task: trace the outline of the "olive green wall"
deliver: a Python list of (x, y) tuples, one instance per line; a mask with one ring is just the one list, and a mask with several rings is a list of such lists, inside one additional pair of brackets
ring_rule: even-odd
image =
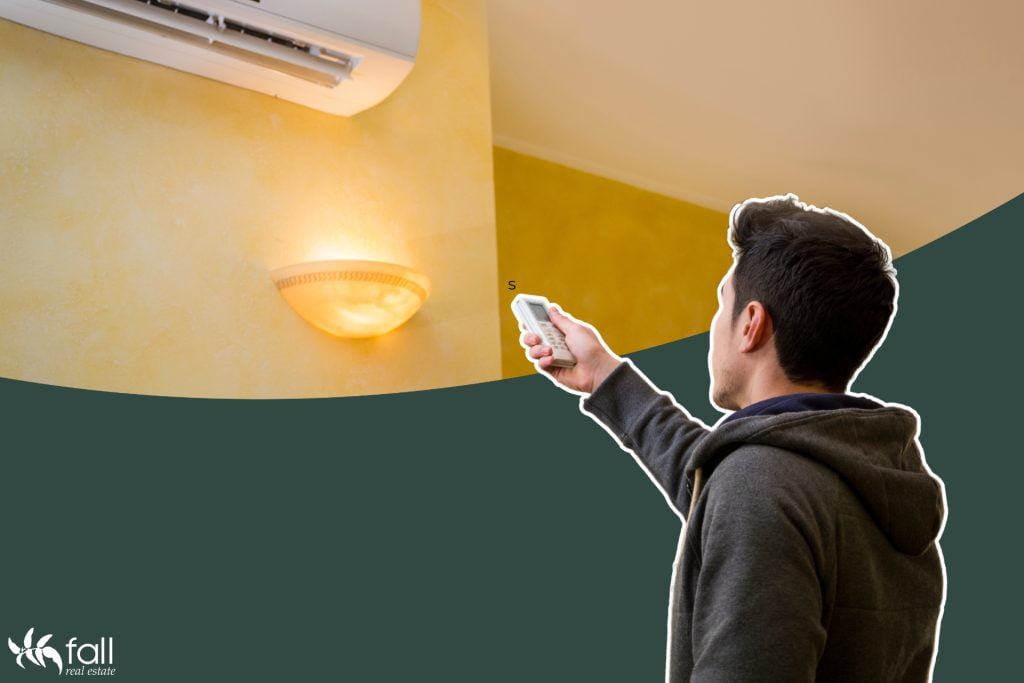
[[(515, 293), (543, 294), (578, 318), (594, 324), (615, 351), (625, 353), (654, 346), (706, 331), (717, 305), (715, 288), (732, 261), (726, 238), (728, 215), (506, 149), (496, 146), (494, 156), (499, 281), (501, 286), (502, 373), (506, 378), (534, 372), (518, 342), (517, 323), (509, 308)], [(505, 283), (515, 280), (514, 291)]]

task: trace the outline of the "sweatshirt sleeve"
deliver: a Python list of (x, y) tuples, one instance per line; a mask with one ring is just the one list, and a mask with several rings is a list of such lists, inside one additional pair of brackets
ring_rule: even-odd
[(709, 432), (707, 427), (693, 418), (666, 393), (658, 390), (643, 376), (627, 357), (589, 396), (581, 399), (581, 409), (599, 422), (618, 439), (622, 448), (632, 453), (647, 471), (679, 514), (685, 518), (688, 513), (690, 493), (685, 470), (695, 448)]

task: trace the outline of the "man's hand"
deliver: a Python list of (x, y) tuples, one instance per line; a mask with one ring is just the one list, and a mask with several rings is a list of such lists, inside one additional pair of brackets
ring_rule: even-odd
[(553, 305), (549, 311), (549, 317), (553, 325), (565, 335), (566, 345), (578, 362), (574, 368), (552, 367), (552, 349), (536, 334), (524, 330), (519, 341), (526, 350), (527, 357), (534, 361), (538, 369), (553, 378), (556, 383), (569, 390), (588, 394), (593, 392), (607, 376), (621, 363), (622, 359), (609, 351), (594, 328), (567, 315)]

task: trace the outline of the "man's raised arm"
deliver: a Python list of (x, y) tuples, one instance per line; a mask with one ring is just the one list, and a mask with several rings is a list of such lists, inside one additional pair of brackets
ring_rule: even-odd
[(656, 389), (628, 359), (623, 359), (611, 352), (593, 327), (565, 315), (553, 305), (548, 313), (551, 321), (565, 336), (566, 344), (578, 361), (574, 368), (552, 367), (551, 349), (535, 334), (526, 331), (520, 338), (529, 358), (559, 387), (581, 396), (581, 409), (594, 418), (616, 438), (622, 448), (632, 453), (664, 493), (671, 506), (685, 519), (688, 513), (690, 498), (686, 469), (695, 448), (710, 431), (705, 425), (692, 417), (667, 394)]
[(587, 398), (581, 399), (581, 409), (595, 418), (615, 437), (622, 447), (633, 454), (662, 490), (673, 507), (685, 518), (688, 514), (691, 490), (687, 485), (686, 467), (695, 448), (709, 432), (707, 427), (693, 418), (667, 394), (656, 389), (635, 367), (629, 359), (625, 359)]

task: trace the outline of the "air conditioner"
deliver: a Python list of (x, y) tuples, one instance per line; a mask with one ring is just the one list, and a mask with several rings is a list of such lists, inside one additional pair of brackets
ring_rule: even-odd
[(169, 0), (0, 0), (0, 17), (73, 40), (253, 90), (333, 114), (351, 116), (380, 102), (401, 83), (413, 66), (419, 40), (420, 0), (187, 0), (181, 3)]

